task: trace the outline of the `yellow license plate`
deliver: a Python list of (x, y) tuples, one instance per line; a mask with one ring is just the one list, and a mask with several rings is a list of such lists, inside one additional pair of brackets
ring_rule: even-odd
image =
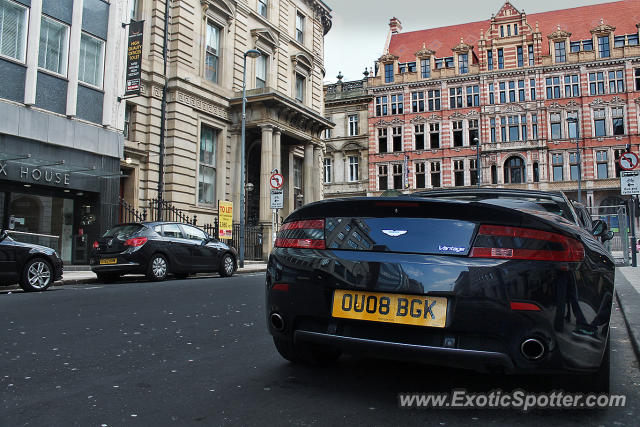
[(104, 258), (106, 259), (101, 259), (99, 263), (102, 265), (106, 265), (117, 264), (117, 258)]
[(445, 326), (448, 300), (444, 297), (439, 297), (378, 293), (340, 290), (336, 290), (334, 294), (332, 312), (333, 317), (420, 326), (438, 327), (442, 328)]

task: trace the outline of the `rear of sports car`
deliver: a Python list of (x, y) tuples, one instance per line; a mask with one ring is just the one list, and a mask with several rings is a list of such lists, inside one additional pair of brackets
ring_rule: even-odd
[(266, 290), (267, 323), (279, 352), (289, 360), (317, 360), (334, 358), (343, 352), (366, 354), (379, 357), (420, 360), (424, 362), (494, 372), (522, 373), (553, 372), (599, 373), (606, 357), (613, 290), (614, 264), (600, 243), (589, 233), (557, 215), (476, 202), (414, 198), (360, 198), (319, 202), (303, 207), (289, 216), (281, 227), (268, 263)]

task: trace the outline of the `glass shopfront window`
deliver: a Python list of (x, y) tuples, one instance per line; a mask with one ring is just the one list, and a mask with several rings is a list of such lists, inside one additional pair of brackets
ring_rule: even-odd
[(0, 197), (0, 220), (14, 240), (46, 246), (55, 249), (66, 264), (87, 264), (91, 244), (99, 232), (97, 222), (97, 210), (89, 197), (75, 198), (53, 195), (48, 195), (19, 192), (1, 192)]

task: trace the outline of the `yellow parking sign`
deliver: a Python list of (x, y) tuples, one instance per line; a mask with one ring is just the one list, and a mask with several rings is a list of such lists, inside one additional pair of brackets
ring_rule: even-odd
[(223, 201), (219, 200), (219, 239), (232, 239), (233, 215), (233, 202)]

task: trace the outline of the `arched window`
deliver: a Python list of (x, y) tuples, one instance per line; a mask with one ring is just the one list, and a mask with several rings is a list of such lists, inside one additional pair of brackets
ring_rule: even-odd
[(519, 157), (514, 157), (508, 158), (504, 165), (504, 183), (507, 184), (511, 183), (512, 184), (522, 183), (526, 182), (525, 167), (523, 160)]

